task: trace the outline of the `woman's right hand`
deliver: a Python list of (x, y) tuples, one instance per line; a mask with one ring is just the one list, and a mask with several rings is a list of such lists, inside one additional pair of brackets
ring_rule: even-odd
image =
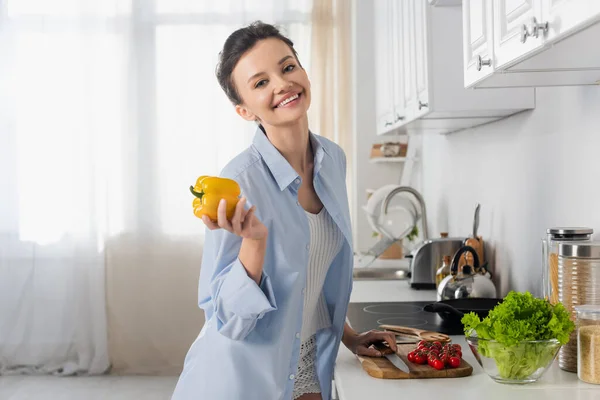
[(226, 214), (226, 200), (222, 199), (219, 203), (217, 212), (218, 220), (217, 222), (212, 221), (208, 216), (204, 215), (201, 219), (210, 230), (220, 229), (224, 229), (245, 239), (258, 240), (267, 238), (268, 230), (264, 224), (256, 217), (255, 213), (256, 207), (254, 206), (247, 210), (244, 207), (247, 201), (243, 196), (238, 202), (231, 220), (228, 220)]

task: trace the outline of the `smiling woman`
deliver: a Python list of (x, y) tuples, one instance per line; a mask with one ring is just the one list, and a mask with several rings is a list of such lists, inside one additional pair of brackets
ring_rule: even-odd
[(395, 336), (389, 332), (355, 333), (345, 322), (352, 282), (353, 258), (348, 200), (346, 186), (346, 157), (340, 146), (309, 131), (307, 112), (311, 103), (311, 84), (290, 40), (286, 38), (272, 25), (256, 22), (233, 33), (225, 42), (217, 72), (218, 81), (241, 118), (259, 124), (252, 145), (232, 160), (221, 173), (222, 177), (235, 180), (241, 188), (241, 195), (232, 217), (226, 215), (227, 201), (221, 200), (216, 222), (205, 216), (202, 220), (208, 229), (203, 257), (199, 288), (199, 306), (204, 309), (207, 322), (189, 351), (173, 397), (177, 400), (198, 398), (239, 399), (251, 397), (258, 399), (330, 399), (334, 364), (340, 342), (359, 355), (382, 356), (371, 344), (384, 340), (395, 350)]

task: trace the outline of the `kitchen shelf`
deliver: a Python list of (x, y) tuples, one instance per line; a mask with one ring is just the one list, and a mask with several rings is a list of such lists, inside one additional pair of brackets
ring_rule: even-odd
[(409, 160), (413, 160), (415, 161), (418, 159), (407, 157), (374, 157), (369, 159), (369, 162), (374, 163), (391, 163), (396, 162), (401, 163)]

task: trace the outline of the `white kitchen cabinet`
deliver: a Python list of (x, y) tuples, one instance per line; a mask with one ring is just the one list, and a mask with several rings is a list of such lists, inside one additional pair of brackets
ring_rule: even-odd
[(493, 7), (491, 0), (463, 0), (463, 25), (464, 73), (465, 85), (469, 86), (488, 76), (494, 72), (494, 66), (491, 60), (494, 58), (493, 29), (492, 19)]
[(407, 115), (406, 104), (404, 96), (405, 72), (405, 66), (403, 63), (403, 55), (404, 49), (407, 44), (402, 41), (402, 25), (397, 23), (398, 17), (402, 12), (404, 6), (403, 2), (392, 1), (389, 18), (391, 27), (391, 52), (393, 56), (392, 69), (392, 77), (391, 81), (393, 94), (393, 109), (394, 111), (393, 126), (400, 124), (406, 119)]
[(393, 92), (394, 86), (390, 83), (394, 80), (392, 75), (394, 62), (392, 51), (392, 30), (391, 15), (390, 15), (392, 3), (387, 0), (376, 0), (374, 3), (375, 11), (374, 9), (375, 22), (374, 26), (375, 32), (375, 73), (378, 78), (376, 81), (376, 125), (378, 133), (384, 133), (391, 129), (394, 122), (394, 107)]
[[(462, 10), (460, 6), (433, 7), (427, 0), (388, 0), (391, 5), (392, 23), (382, 17), (385, 9), (381, 4), (385, 0), (376, 0), (375, 26), (376, 48), (375, 66), (377, 86), (377, 134), (416, 132), (448, 133), (494, 121), (523, 110), (535, 107), (534, 89), (469, 90), (464, 88), (463, 71), (463, 59)], [(378, 55), (390, 46), (401, 47), (397, 53), (400, 59), (391, 63), (392, 77), (385, 70), (385, 66), (377, 65), (385, 59), (384, 55)], [(481, 17), (478, 23), (485, 25), (476, 29), (485, 29), (485, 40), (477, 44), (476, 53), (481, 54), (484, 48), (489, 46), (492, 35), (487, 33), (488, 27)], [(385, 32), (384, 24), (391, 24), (387, 31), (400, 36), (400, 40), (379, 39)], [(395, 110), (396, 117), (386, 130), (382, 126), (381, 119), (390, 118), (390, 109)], [(386, 83), (394, 87), (390, 100), (382, 91), (386, 88)], [(404, 96), (397, 96), (399, 90)], [(387, 107), (380, 103), (387, 102)]]
[(596, 0), (580, 1), (582, 0), (541, 0), (541, 22), (548, 22), (548, 31), (546, 36), (546, 40), (551, 41), (555, 39), (568, 34), (569, 32), (585, 26), (594, 21), (600, 13), (600, 1)]
[(414, 22), (414, 39), (415, 51), (414, 55), (415, 63), (416, 94), (417, 106), (417, 112), (416, 116), (420, 117), (427, 114), (429, 106), (428, 57), (427, 51), (428, 49), (428, 28), (427, 9), (428, 5), (425, 1), (418, 0), (409, 2), (410, 6), (409, 12)]
[(542, 31), (538, 29), (535, 34), (529, 35), (524, 28), (535, 18), (536, 21), (541, 21), (541, 15), (540, 8), (538, 5), (539, 0), (493, 0), (494, 30), (494, 42), (495, 66), (499, 68), (520, 57), (542, 46), (544, 35)]
[(396, 20), (399, 21), (401, 36), (400, 35), (402, 46), (401, 52), (402, 74), (402, 87), (404, 111), (404, 118), (401, 125), (413, 120), (416, 117), (418, 105), (416, 85), (414, 56), (415, 52), (415, 38), (413, 12), (412, 3), (408, 1), (397, 2), (400, 6), (398, 10), (400, 15), (396, 15)]
[[(597, 49), (597, 41), (600, 36), (600, 0), (494, 0), (470, 1), (464, 0), (463, 5), (463, 22), (464, 82), (466, 88), (493, 88), (580, 85), (600, 84), (600, 53)], [(489, 27), (493, 27), (491, 35), (486, 33), (485, 38), (480, 33), (483, 24), (489, 32)], [(492, 7), (492, 12), (481, 9)], [(484, 61), (478, 71), (479, 61)]]

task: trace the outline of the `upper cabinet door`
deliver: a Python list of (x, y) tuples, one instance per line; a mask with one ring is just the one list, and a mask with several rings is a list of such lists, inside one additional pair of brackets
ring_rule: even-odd
[(493, 33), (493, 19), (492, 0), (463, 0), (463, 47), (465, 79), (465, 86), (469, 87), (486, 77), (490, 75), (494, 72)]
[(536, 29), (533, 23), (535, 18), (536, 24), (541, 24), (541, 16), (539, 0), (493, 0), (494, 10), (494, 44), (495, 68), (500, 68), (519, 59), (523, 56), (541, 47), (544, 41), (545, 32), (541, 29)]
[(415, 27), (414, 29), (415, 35), (414, 43), (415, 47), (415, 67), (416, 79), (417, 101), (417, 116), (421, 116), (429, 112), (429, 93), (428, 70), (428, 35), (427, 2), (423, 0), (410, 0), (413, 11)]
[(542, 16), (542, 22), (548, 24), (547, 40), (551, 40), (575, 28), (582, 28), (589, 22), (597, 18), (600, 13), (600, 1), (596, 0), (542, 0), (541, 8)]
[(417, 112), (417, 98), (415, 70), (415, 57), (414, 8), (412, 0), (396, 1), (400, 5), (401, 15), (400, 23), (402, 44), (401, 49), (401, 54), (403, 74), (402, 79), (403, 102), (405, 110), (406, 118), (409, 121), (414, 119)]
[(390, 15), (391, 27), (391, 37), (393, 61), (392, 68), (393, 82), (394, 124), (399, 125), (403, 124), (407, 117), (404, 96), (404, 74), (403, 51), (404, 42), (402, 36), (402, 26), (401, 26), (403, 7), (405, 2), (391, 1), (391, 11)]
[(375, 38), (375, 56), (374, 63), (376, 90), (376, 126), (377, 134), (382, 134), (390, 130), (394, 124), (392, 67), (393, 59), (391, 42), (392, 42), (390, 18), (391, 4), (389, 0), (375, 0), (374, 4), (375, 8), (374, 16)]

